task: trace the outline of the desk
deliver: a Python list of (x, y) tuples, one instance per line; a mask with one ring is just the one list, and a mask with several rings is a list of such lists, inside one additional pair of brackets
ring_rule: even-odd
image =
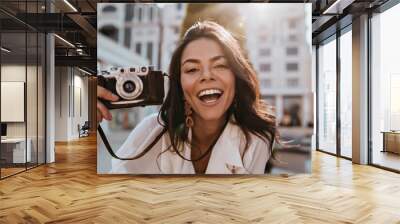
[(400, 132), (398, 131), (387, 131), (383, 132), (380, 133), (383, 133), (383, 152), (390, 152), (400, 154)]
[[(30, 138), (27, 138), (26, 156), (25, 153), (25, 138), (7, 138), (5, 139), (1, 139), (1, 155), (3, 160), (4, 158), (6, 163), (20, 163), (31, 162), (31, 145), (32, 143)], [(25, 160), (27, 157), (27, 161)]]

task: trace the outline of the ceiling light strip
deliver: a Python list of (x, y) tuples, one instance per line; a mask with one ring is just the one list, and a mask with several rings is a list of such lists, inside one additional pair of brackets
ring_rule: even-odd
[(12, 51), (6, 48), (2, 47), (1, 46), (1, 51), (3, 51), (7, 53), (10, 53)]
[(78, 71), (79, 70), (84, 73), (88, 75), (93, 75), (87, 71), (84, 70), (78, 67)]
[(67, 4), (74, 12), (78, 12), (78, 10), (67, 0), (63, 0), (65, 4)]
[(70, 42), (60, 36), (56, 34), (53, 35), (55, 36), (62, 41), (73, 48), (76, 48), (75, 45), (74, 45)]
[(328, 8), (324, 10), (322, 14), (324, 15), (333, 14), (342, 14), (344, 9), (346, 8), (354, 2), (356, 0), (337, 0), (331, 4)]

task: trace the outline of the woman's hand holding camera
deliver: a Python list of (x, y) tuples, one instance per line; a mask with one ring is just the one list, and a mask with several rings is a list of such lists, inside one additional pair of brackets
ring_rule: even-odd
[(108, 90), (100, 86), (97, 86), (97, 98), (98, 96), (97, 105), (97, 121), (98, 123), (102, 121), (103, 119), (110, 120), (112, 119), (112, 116), (110, 112), (106, 106), (98, 99), (100, 98), (109, 101), (116, 101), (120, 98), (119, 97)]

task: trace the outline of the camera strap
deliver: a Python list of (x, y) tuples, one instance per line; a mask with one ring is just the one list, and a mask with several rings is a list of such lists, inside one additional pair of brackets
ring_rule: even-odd
[(98, 131), (103, 142), (107, 150), (110, 154), (113, 157), (120, 160), (135, 160), (140, 158), (145, 155), (148, 151), (150, 151), (153, 146), (157, 143), (162, 136), (167, 130), (165, 127), (149, 146), (146, 147), (142, 152), (137, 155), (133, 157), (127, 158), (120, 157), (114, 153), (111, 146), (108, 141), (102, 128), (99, 124), (98, 126)]

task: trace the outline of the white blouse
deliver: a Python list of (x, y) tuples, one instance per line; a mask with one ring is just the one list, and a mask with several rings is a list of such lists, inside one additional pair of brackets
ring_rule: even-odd
[[(243, 154), (245, 143), (245, 135), (237, 125), (229, 121), (220, 137), (217, 141), (212, 150), (209, 162), (205, 174), (263, 174), (266, 164), (270, 157), (269, 148), (269, 144), (257, 136), (250, 133), (251, 139), (247, 150), (242, 161), (241, 155)], [(183, 160), (176, 152), (169, 150), (165, 150), (171, 145), (168, 133), (165, 133), (153, 147), (153, 148), (142, 157), (135, 160), (124, 160), (112, 159), (112, 168), (110, 173), (117, 174), (195, 174), (194, 166), (191, 161)], [(164, 128), (157, 121), (157, 114), (153, 114), (145, 118), (130, 134), (124, 143), (117, 152), (117, 155), (121, 157), (132, 157), (142, 152), (155, 138)], [(189, 144), (184, 144), (181, 154), (186, 158), (191, 160), (191, 150)], [(191, 133), (189, 130), (189, 141), (191, 138)]]

